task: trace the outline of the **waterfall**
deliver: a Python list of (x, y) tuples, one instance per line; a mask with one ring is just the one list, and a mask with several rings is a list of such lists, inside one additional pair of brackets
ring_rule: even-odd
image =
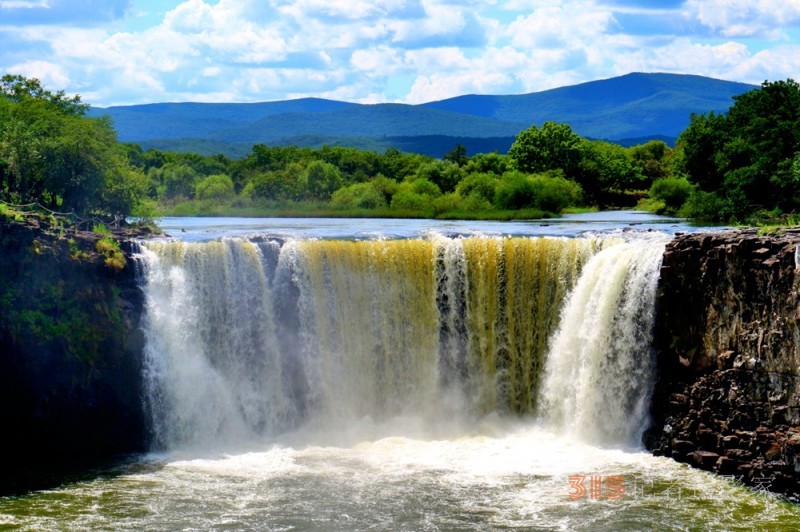
[(361, 241), (234, 239), (203, 243), (156, 241), (142, 243), (139, 258), (146, 299), (146, 405), (151, 417), (156, 448), (171, 448), (245, 441), (302, 427), (335, 428), (365, 420), (387, 421), (399, 416), (422, 416), (435, 420), (494, 412), (528, 414), (539, 411), (560, 428), (575, 422), (597, 427), (597, 419), (605, 420), (593, 433), (615, 438), (629, 437), (624, 421), (642, 417), (651, 362), (645, 354), (652, 317), (652, 293), (662, 239), (634, 240), (617, 237), (553, 238), (448, 237), (433, 235), (425, 239)]
[(562, 431), (574, 434), (596, 443), (638, 445), (646, 420), (653, 379), (654, 355), (651, 351), (651, 336), (654, 317), (654, 307), (660, 264), (667, 238), (660, 234), (652, 234), (647, 238), (633, 240), (607, 248), (593, 257), (585, 266), (577, 284), (563, 307), (559, 327), (552, 341), (542, 392), (542, 415)]

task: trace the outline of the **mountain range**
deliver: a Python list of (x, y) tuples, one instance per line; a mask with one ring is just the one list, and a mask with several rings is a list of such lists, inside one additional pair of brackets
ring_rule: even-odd
[(656, 138), (672, 143), (689, 122), (691, 113), (725, 112), (733, 102), (732, 97), (758, 87), (752, 85), (692, 75), (654, 73), (632, 73), (623, 76), (521, 95), (468, 95), (416, 105), (396, 104), (362, 104), (314, 98), (255, 103), (162, 103), (89, 109), (92, 116), (110, 115), (121, 141), (138, 143), (144, 147), (209, 154), (222, 152), (234, 158), (248, 153), (253, 144), (310, 146), (343, 145), (382, 151), (389, 147), (439, 157), (460, 143), (466, 147), (469, 154), (492, 151), (506, 152), (520, 130), (552, 120), (568, 124), (581, 136), (632, 145)]

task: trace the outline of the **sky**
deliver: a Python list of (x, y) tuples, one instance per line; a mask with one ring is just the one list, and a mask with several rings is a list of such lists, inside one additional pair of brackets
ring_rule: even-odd
[(395, 102), (416, 104), (466, 94), (522, 94), (636, 72), (662, 72), (694, 74), (755, 84), (789, 78), (800, 79), (800, 0), (341, 0), (0, 0), (0, 72), (36, 77), (50, 90), (64, 90), (95, 106), (186, 101), (211, 102), (244, 102), (316, 97), (364, 103)]

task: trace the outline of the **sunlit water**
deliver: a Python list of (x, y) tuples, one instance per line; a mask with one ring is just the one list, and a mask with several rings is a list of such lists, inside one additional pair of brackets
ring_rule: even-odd
[[(185, 283), (221, 266), (191, 257), (199, 250), (169, 243), (153, 247), (161, 259), (151, 264), (150, 302), (165, 311), (149, 329), (151, 357), (157, 359), (149, 377), (173, 398), (165, 405), (149, 405), (163, 425), (162, 451), (135, 458), (90, 480), (66, 483), (59, 488), (0, 499), (0, 526), (30, 530), (130, 529), (391, 530), (550, 529), (563, 530), (794, 530), (800, 522), (800, 507), (711, 474), (638, 450), (635, 437), (647, 420), (640, 404), (648, 398), (646, 363), (629, 366), (646, 339), (637, 332), (652, 319), (641, 300), (652, 296), (653, 253), (635, 253), (628, 238), (601, 239), (598, 244), (582, 244), (580, 253), (563, 255), (587, 275), (567, 283), (575, 288), (564, 302), (561, 325), (552, 331), (559, 355), (544, 372), (541, 396), (548, 413), (535, 416), (527, 411), (528, 399), (506, 391), (538, 385), (537, 377), (495, 368), (498, 353), (507, 357), (508, 347), (484, 330), (466, 350), (477, 362), (466, 367), (493, 368), (478, 385), (480, 404), (439, 392), (429, 377), (443, 370), (441, 365), (424, 366), (431, 352), (449, 353), (450, 343), (433, 344), (420, 351), (409, 397), (387, 380), (387, 367), (373, 368), (359, 377), (344, 373), (331, 380), (311, 371), (304, 381), (317, 385), (315, 408), (298, 427), (284, 427), (281, 422), (301, 415), (281, 387), (287, 379), (270, 383), (284, 354), (274, 348), (254, 349), (283, 333), (276, 328), (228, 325), (216, 335), (195, 333), (210, 316), (227, 315), (232, 324), (269, 322), (273, 309), (236, 309), (234, 303), (275, 288), (277, 280), (249, 275), (194, 287)], [(472, 328), (500, 310), (475, 306), (508, 287), (479, 280), (492, 278), (492, 253), (504, 253), (504, 272), (523, 257), (545, 243), (520, 245), (504, 240), (465, 240), (445, 239), (430, 236), (431, 230), (450, 235), (523, 234), (508, 224), (460, 225), (449, 231), (420, 222), (418, 227), (391, 221), (350, 223), (349, 234), (339, 222), (257, 221), (262, 226), (232, 229), (219, 220), (191, 219), (171, 230), (197, 243), (228, 229), (239, 235), (263, 231), (281, 238), (373, 238), (377, 235), (428, 238), (412, 246), (293, 245), (306, 257), (293, 266), (300, 297), (314, 293), (313, 316), (331, 308), (349, 318), (324, 324), (351, 337), (376, 325), (399, 350), (404, 341), (393, 296), (408, 304), (413, 294), (385, 286), (372, 268), (397, 267), (391, 259), (368, 267), (364, 282), (347, 287), (347, 295), (380, 295), (385, 307), (351, 304), (339, 293), (349, 281), (327, 261), (337, 252), (358, 263), (360, 252), (439, 253), (457, 269), (471, 260), (471, 283), (481, 288), (472, 297)], [(234, 240), (212, 248), (226, 268), (245, 273), (265, 258), (247, 241)], [(314, 340), (299, 352), (312, 370), (329, 353), (361, 349), (360, 344)], [(273, 361), (254, 370), (215, 358), (220, 344), (235, 344), (238, 351)], [(451, 290), (452, 274), (444, 281), (423, 267), (408, 278), (411, 285), (432, 282)], [(443, 323), (449, 319), (441, 308), (430, 310), (421, 299), (411, 320), (421, 332), (430, 312), (440, 312)], [(189, 300), (197, 307), (214, 307), (195, 324), (185, 310)], [(555, 273), (544, 270), (525, 280), (542, 287)], [(316, 322), (300, 331), (306, 340), (324, 329)], [(505, 291), (499, 301), (515, 314), (518, 308)], [(643, 246), (662, 246), (665, 239), (648, 235)], [(386, 397), (404, 398), (411, 409), (385, 402)], [(382, 382), (380, 390), (365, 387), (364, 377)], [(343, 276), (334, 288), (321, 280)], [(175, 367), (189, 364), (188, 373), (175, 373)], [(619, 328), (622, 320), (643, 326)], [(600, 343), (618, 355), (609, 358)], [(541, 301), (541, 309), (561, 300)], [(181, 326), (188, 334), (171, 336)], [(552, 256), (556, 241), (546, 246)], [(224, 297), (232, 297), (227, 312)], [(325, 275), (314, 281), (317, 269)]]

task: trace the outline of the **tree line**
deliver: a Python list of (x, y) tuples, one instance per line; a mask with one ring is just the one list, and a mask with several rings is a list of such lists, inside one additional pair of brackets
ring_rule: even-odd
[(727, 114), (695, 114), (673, 148), (659, 140), (628, 148), (613, 143), (579, 137), (568, 125), (550, 122), (521, 131), (507, 154), (485, 153), (470, 155), (459, 145), (439, 159), (389, 148), (383, 153), (340, 146), (308, 147), (255, 145), (247, 156), (238, 159), (163, 151), (118, 142), (112, 125), (107, 119), (86, 117), (87, 106), (78, 97), (45, 90), (37, 80), (5, 75), (0, 83), (0, 200), (22, 203), (37, 201), (52, 209), (99, 213), (199, 215), (206, 214), (296, 214), (344, 216), (408, 216), (454, 218), (520, 218), (556, 214), (570, 207), (627, 208), (636, 207), (708, 221), (746, 221), (754, 214), (766, 212), (772, 215), (793, 212), (800, 201), (800, 87), (793, 81), (765, 82), (760, 88), (736, 97)]

